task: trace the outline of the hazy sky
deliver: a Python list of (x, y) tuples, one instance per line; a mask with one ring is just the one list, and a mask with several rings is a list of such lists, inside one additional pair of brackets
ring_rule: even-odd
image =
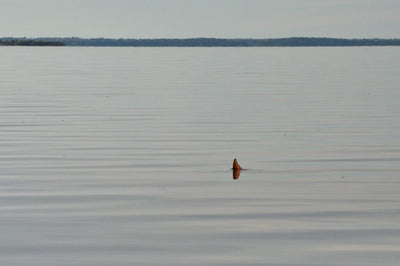
[(69, 36), (88, 37), (135, 38), (158, 38), (217, 37), (227, 38), (236, 37), (262, 38), (300, 36), (306, 36), (360, 38), (381, 37), (386, 38), (400, 38), (400, 0), (0, 0), (0, 37), (10, 36), (19, 37), (65, 37)]

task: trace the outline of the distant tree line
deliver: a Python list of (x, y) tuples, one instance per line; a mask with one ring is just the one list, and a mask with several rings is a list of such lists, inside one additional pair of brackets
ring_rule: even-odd
[(55, 45), (60, 46), (64, 45), (69, 46), (113, 46), (128, 47), (132, 46), (143, 47), (276, 47), (290, 47), (313, 46), (400, 46), (400, 39), (350, 39), (328, 38), (300, 37), (265, 39), (231, 39), (209, 38), (168, 39), (121, 39), (99, 38), (88, 38), (67, 37), (65, 38), (36, 38), (32, 39), (20, 38), (3, 38), (0, 45)]
[(62, 42), (56, 41), (48, 41), (32, 39), (9, 39), (7, 40), (0, 40), (0, 46), (62, 46), (66, 45)]

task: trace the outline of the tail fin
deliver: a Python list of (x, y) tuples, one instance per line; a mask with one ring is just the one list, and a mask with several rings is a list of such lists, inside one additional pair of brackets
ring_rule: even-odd
[(236, 159), (236, 157), (233, 162), (233, 166), (232, 169), (237, 170), (241, 170), (242, 168), (238, 163)]

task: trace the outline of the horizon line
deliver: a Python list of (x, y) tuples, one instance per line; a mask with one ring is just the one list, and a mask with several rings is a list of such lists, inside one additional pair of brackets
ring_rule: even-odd
[(193, 37), (103, 37), (105, 36), (99, 37), (90, 37), (68, 36), (41, 36), (37, 37), (17, 36), (18, 37), (12, 36), (2, 36), (0, 39), (6, 39), (10, 38), (19, 39), (31, 39), (54, 38), (67, 38), (90, 39), (101, 39), (122, 40), (120, 39), (127, 40), (176, 40), (199, 39), (207, 39), (230, 40), (262, 40), (281, 39), (300, 38), (315, 39), (313, 38), (324, 39), (329, 39), (352, 40), (377, 40), (375, 39), (384, 40), (399, 40), (400, 37), (343, 37), (309, 36), (299, 36), (277, 37), (207, 37), (203, 36)]
[(104, 46), (127, 47), (288, 47), (311, 46), (400, 46), (400, 39), (384, 39), (380, 38), (360, 39), (331, 38), (327, 37), (293, 37), (279, 38), (257, 39), (250, 39), (238, 38), (234, 39), (218, 38), (207, 38), (203, 37), (178, 39), (174, 38), (144, 39), (125, 39), (103, 38), (105, 37), (95, 38), (65, 37), (42, 37), (32, 38), (22, 37), (18, 38), (8, 37), (2, 37), (0, 40), (0, 46)]

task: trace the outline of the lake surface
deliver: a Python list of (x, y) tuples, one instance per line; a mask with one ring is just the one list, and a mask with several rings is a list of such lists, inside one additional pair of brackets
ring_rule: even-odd
[[(400, 258), (400, 47), (296, 48), (144, 48), (0, 47), (0, 265), (97, 265), (341, 265), (345, 266), (398, 265)], [(235, 181), (230, 168), (235, 157), (244, 169)]]

